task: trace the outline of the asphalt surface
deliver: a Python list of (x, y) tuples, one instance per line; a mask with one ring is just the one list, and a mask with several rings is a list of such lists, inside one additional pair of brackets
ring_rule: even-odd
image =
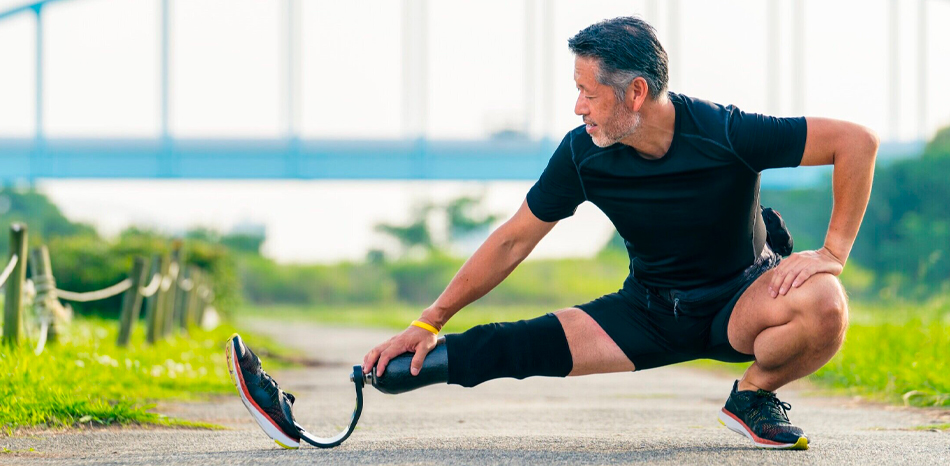
[[(636, 373), (611, 374), (562, 379), (494, 380), (473, 389), (439, 385), (396, 396), (385, 395), (367, 387), (363, 416), (355, 433), (342, 446), (328, 450), (305, 447), (292, 451), (277, 447), (251, 419), (236, 394), (204, 402), (161, 404), (158, 410), (169, 415), (225, 425), (229, 430), (213, 431), (156, 428), (97, 429), (65, 432), (43, 432), (0, 439), (0, 445), (12, 452), (0, 454), (0, 464), (178, 464), (201, 465), (276, 464), (540, 464), (553, 465), (649, 463), (664, 464), (950, 464), (950, 433), (913, 429), (936, 421), (948, 422), (949, 413), (869, 405), (849, 399), (810, 396), (807, 387), (786, 387), (778, 395), (793, 405), (789, 416), (808, 433), (812, 443), (809, 451), (771, 451), (755, 449), (749, 441), (719, 425), (717, 414), (730, 390), (732, 378), (687, 368), (672, 367)], [(347, 374), (367, 349), (392, 335), (387, 331), (335, 328), (296, 323), (281, 325), (256, 321), (256, 330), (279, 335), (284, 343), (302, 348), (326, 365), (275, 372), (282, 388), (296, 394), (295, 418), (312, 433), (329, 436), (347, 424), (355, 398)]]

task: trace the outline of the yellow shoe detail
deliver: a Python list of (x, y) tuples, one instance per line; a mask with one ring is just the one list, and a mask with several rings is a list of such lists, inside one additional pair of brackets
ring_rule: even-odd
[(277, 444), (286, 449), (297, 449), (300, 447), (293, 446), (289, 446), (285, 445), (278, 440), (274, 440)]
[(800, 437), (798, 441), (795, 444), (788, 448), (788, 449), (795, 450), (806, 450), (809, 448), (808, 443), (808, 441), (806, 437)]

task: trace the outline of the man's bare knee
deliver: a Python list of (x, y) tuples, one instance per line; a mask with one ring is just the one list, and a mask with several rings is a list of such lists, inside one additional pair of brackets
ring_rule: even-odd
[(809, 278), (796, 293), (795, 300), (795, 312), (804, 319), (815, 334), (825, 338), (834, 338), (840, 335), (846, 327), (848, 322), (848, 314), (847, 297), (842, 286), (836, 277), (827, 273), (819, 273)]

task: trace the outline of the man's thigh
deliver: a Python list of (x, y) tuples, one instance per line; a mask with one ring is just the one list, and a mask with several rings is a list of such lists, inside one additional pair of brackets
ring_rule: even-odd
[(733, 348), (743, 353), (752, 354), (756, 337), (765, 329), (789, 323), (798, 313), (805, 312), (817, 301), (822, 300), (824, 296), (835, 293), (843, 294), (840, 284), (834, 276), (825, 273), (813, 275), (798, 288), (793, 288), (785, 295), (771, 296), (768, 288), (775, 270), (771, 269), (759, 276), (739, 298), (731, 315), (728, 326), (728, 339)]
[(573, 361), (573, 368), (569, 376), (574, 376), (603, 373), (630, 371), (635, 370), (635, 366), (614, 341), (593, 318), (579, 308), (569, 308), (554, 312), (564, 329)]

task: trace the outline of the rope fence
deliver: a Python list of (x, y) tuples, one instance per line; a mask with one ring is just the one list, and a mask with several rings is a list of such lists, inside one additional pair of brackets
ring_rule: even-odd
[(100, 290), (80, 293), (56, 289), (57, 296), (61, 299), (76, 302), (89, 302), (102, 300), (116, 296), (128, 290), (132, 285), (132, 280), (127, 278), (109, 287)]
[(151, 279), (148, 285), (140, 289), (140, 293), (142, 297), (147, 298), (153, 296), (159, 289), (161, 285), (162, 281), (162, 276), (158, 274), (153, 274)]
[[(0, 276), (0, 287), (7, 289), (4, 304), (3, 343), (17, 347), (24, 339), (21, 333), (24, 326), (37, 329), (30, 336), (35, 342), (35, 353), (40, 354), (48, 342), (55, 341), (56, 335), (63, 332), (72, 319), (72, 307), (64, 306), (61, 301), (85, 303), (103, 300), (123, 294), (117, 344), (124, 347), (129, 344), (130, 336), (143, 307), (145, 311), (146, 343), (151, 344), (177, 330), (187, 332), (188, 328), (201, 325), (214, 298), (208, 279), (198, 267), (184, 265), (182, 258), (180, 242), (174, 242), (170, 258), (160, 255), (153, 256), (150, 267), (146, 267), (146, 258), (135, 256), (129, 277), (100, 290), (80, 292), (59, 289), (52, 274), (49, 252), (45, 245), (35, 248), (30, 261), (32, 275), (30, 280), (26, 280), (26, 225), (16, 223), (11, 225), (10, 258)], [(26, 320), (23, 316), (24, 306), (34, 310)]]
[(7, 265), (4, 269), (2, 273), (0, 273), (0, 287), (3, 286), (17, 264), (18, 262), (18, 256), (15, 254), (13, 254), (10, 259)]

